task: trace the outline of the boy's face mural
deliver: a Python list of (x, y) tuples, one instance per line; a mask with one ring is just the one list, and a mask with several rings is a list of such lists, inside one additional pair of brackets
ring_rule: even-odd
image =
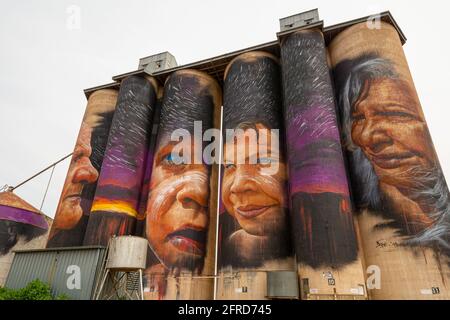
[[(208, 214), (209, 184), (209, 171), (207, 166), (203, 164), (184, 164), (175, 164), (172, 155), (172, 149), (178, 142), (168, 141), (160, 144), (155, 156), (147, 210), (147, 234), (149, 242), (155, 253), (164, 265), (168, 267), (178, 266), (183, 267), (195, 266), (201, 264), (206, 251), (206, 243), (209, 218)], [(183, 148), (193, 150), (194, 145), (193, 141), (190, 148)], [(202, 147), (201, 141), (197, 146)]]
[(83, 211), (81, 205), (81, 194), (85, 185), (96, 182), (98, 178), (98, 172), (93, 166), (90, 160), (92, 149), (90, 144), (92, 132), (92, 128), (85, 122), (82, 122), (82, 124), (76, 145), (69, 168), (67, 177), (63, 189), (54, 222), (53, 227), (60, 229), (70, 229), (75, 226), (83, 215)]
[[(271, 150), (271, 140), (280, 138), (263, 125), (259, 123), (255, 125), (256, 130), (267, 129), (268, 137), (265, 142), (259, 139), (244, 139), (252, 129), (243, 130), (235, 136), (232, 143), (225, 144), (224, 151), (224, 171), (222, 189), (222, 200), (228, 213), (235, 218), (244, 231), (255, 236), (266, 236), (277, 233), (285, 228), (285, 198), (283, 190), (285, 181), (285, 165), (280, 160), (279, 150)], [(259, 150), (267, 150), (267, 155), (253, 154)], [(243, 164), (238, 161), (239, 155), (245, 155)], [(258, 163), (249, 163), (252, 158), (256, 159)], [(266, 170), (271, 166), (275, 166), (276, 170)], [(236, 143), (239, 141), (245, 141), (245, 143)]]
[[(183, 70), (172, 73), (166, 81), (161, 106), (160, 122), (156, 144), (146, 212), (146, 235), (149, 245), (157, 259), (146, 263), (152, 268), (162, 264), (165, 269), (176, 273), (182, 270), (194, 272), (201, 272), (204, 265), (204, 261), (207, 251), (207, 240), (210, 217), (209, 199), (210, 181), (210, 168), (203, 160), (197, 159), (197, 155), (202, 155), (206, 143), (202, 141), (204, 131), (212, 127), (213, 113), (215, 108), (219, 105), (220, 89), (215, 81), (204, 73), (194, 70)], [(186, 135), (179, 140), (172, 141), (172, 135), (181, 129)], [(201, 123), (201, 129), (198, 133), (194, 130), (196, 120)]]

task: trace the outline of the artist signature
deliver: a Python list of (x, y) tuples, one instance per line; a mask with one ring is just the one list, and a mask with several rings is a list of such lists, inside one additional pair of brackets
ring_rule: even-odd
[(376, 248), (383, 248), (394, 247), (396, 248), (401, 246), (401, 244), (400, 243), (396, 241), (387, 240), (381, 239), (383, 240), (377, 240), (376, 243)]

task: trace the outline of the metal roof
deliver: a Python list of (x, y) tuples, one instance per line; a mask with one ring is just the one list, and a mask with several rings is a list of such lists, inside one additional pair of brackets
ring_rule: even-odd
[[(300, 30), (311, 28), (319, 28), (323, 30), (325, 40), (327, 45), (341, 32), (345, 29), (356, 24), (367, 21), (375, 16), (384, 22), (391, 24), (397, 30), (402, 44), (405, 44), (407, 39), (390, 12), (386, 11), (381, 13), (360, 18), (348, 21), (327, 27), (323, 27), (323, 20), (310, 25), (277, 33), (277, 40), (246, 48), (221, 55), (157, 72), (151, 75), (158, 79), (161, 84), (164, 84), (166, 78), (173, 72), (185, 69), (194, 69), (205, 72), (217, 80), (220, 85), (222, 85), (225, 68), (232, 59), (243, 53), (256, 50), (265, 51), (273, 54), (278, 57), (280, 54), (279, 39), (288, 34)], [(103, 86), (99, 86), (84, 90), (87, 98), (91, 92), (97, 90), (112, 87), (119, 87), (121, 81), (127, 77), (134, 75), (146, 75), (143, 68), (114, 76), (112, 78), (115, 82)]]

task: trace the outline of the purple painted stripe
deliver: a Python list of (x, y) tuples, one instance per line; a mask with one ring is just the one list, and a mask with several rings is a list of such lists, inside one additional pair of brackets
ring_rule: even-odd
[(17, 208), (13, 207), (0, 205), (0, 220), (7, 220), (22, 223), (29, 224), (46, 230), (48, 229), (48, 225), (45, 219), (42, 215), (37, 214), (30, 211)]

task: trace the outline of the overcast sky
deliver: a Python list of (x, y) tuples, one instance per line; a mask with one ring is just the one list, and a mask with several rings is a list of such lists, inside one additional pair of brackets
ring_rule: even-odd
[[(139, 58), (164, 51), (170, 51), (181, 65), (274, 40), (279, 29), (278, 19), (317, 7), (326, 26), (387, 10), (391, 12), (408, 38), (404, 47), (415, 83), (446, 178), (450, 182), (450, 107), (447, 95), (450, 91), (450, 69), (448, 27), (449, 2), (440, 0), (414, 1), (345, 1), (295, 0), (291, 1), (267, 0), (248, 1), (240, 0), (213, 1), (93, 0), (80, 1), (50, 0), (0, 1), (0, 187), (6, 184), (15, 185), (68, 153), (72, 152), (86, 104), (83, 89), (111, 82), (112, 76), (137, 69)], [(53, 218), (68, 166), (67, 160), (57, 166), (42, 210)], [(51, 171), (14, 191), (36, 207), (40, 206)], [(80, 24), (78, 29), (72, 16), (80, 8)]]

